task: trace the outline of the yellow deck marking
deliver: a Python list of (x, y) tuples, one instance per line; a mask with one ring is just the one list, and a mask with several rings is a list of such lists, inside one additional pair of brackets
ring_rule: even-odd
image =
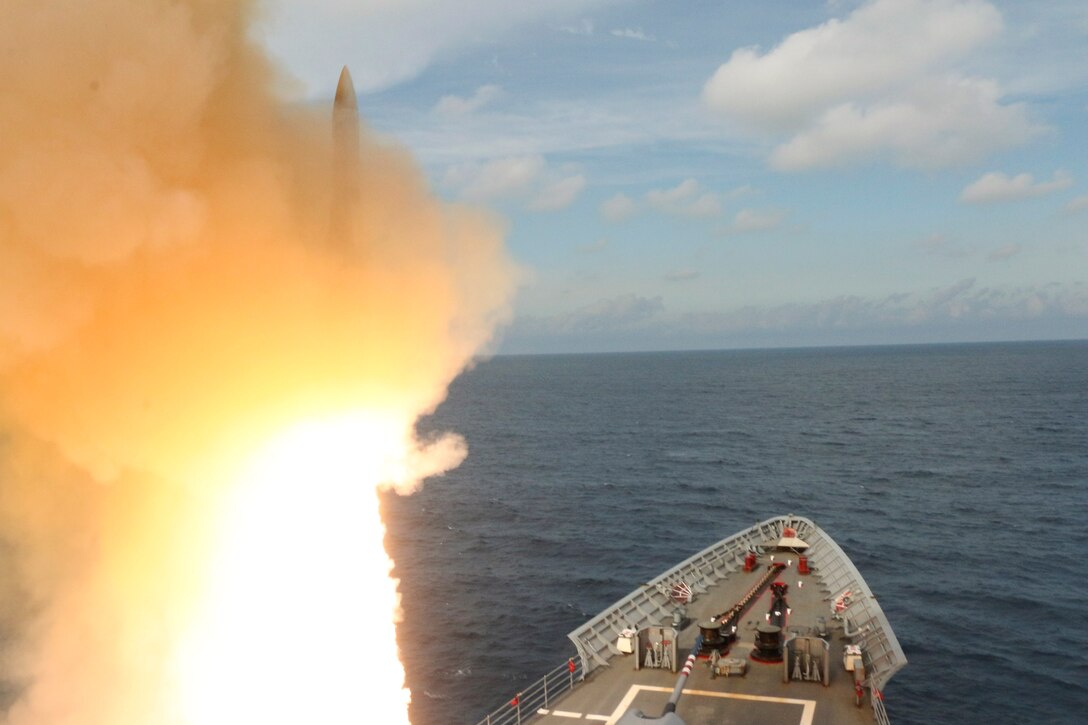
[[(801, 718), (798, 725), (812, 725), (817, 701), (797, 699), (710, 691), (684, 689), (682, 696), (702, 696), (764, 702), (793, 705), (799, 705), (803, 707)], [(607, 720), (607, 725), (615, 725), (619, 719), (629, 708), (631, 704), (640, 691), (672, 693), (673, 688), (641, 685), (633, 685)]]
[(589, 714), (584, 715), (578, 712), (555, 710), (550, 710), (542, 708), (537, 710), (537, 714), (544, 716), (550, 715), (558, 717), (577, 719), (582, 719), (583, 717), (588, 720), (605, 721), (609, 720), (608, 716)]

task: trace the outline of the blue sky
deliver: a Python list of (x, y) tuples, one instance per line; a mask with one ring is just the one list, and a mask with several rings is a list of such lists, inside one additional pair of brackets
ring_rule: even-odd
[(962, 0), (784, 1), (520, 0), (276, 0), (256, 34), (298, 83), (296, 96), (315, 101), (330, 99), (341, 64), (352, 67), (363, 115), (376, 131), (408, 147), (442, 197), (490, 207), (506, 221), (508, 246), (525, 273), (498, 350), (505, 352), (597, 351), (1068, 338), (1088, 338), (1088, 4), (1081, 1), (1035, 3)]

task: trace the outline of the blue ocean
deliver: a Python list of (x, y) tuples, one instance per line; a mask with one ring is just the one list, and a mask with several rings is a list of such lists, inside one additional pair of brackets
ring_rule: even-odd
[(1088, 703), (1088, 341), (775, 350), (499, 357), (480, 363), (454, 381), (445, 404), (418, 425), (422, 436), (453, 430), (468, 440), (469, 456), (461, 466), (410, 497), (384, 496), (387, 541), (404, 601), (399, 637), (413, 699), (414, 725), (472, 724), (574, 653), (565, 634), (639, 584), (724, 536), (773, 515), (793, 512), (814, 519), (850, 555), (878, 598), (910, 661), (885, 690), (888, 712), (895, 725), (942, 723), (1080, 723)]

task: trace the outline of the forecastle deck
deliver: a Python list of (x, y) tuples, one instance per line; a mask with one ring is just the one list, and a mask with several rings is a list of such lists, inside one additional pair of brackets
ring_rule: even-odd
[[(756, 625), (766, 621), (771, 594), (765, 587), (737, 620), (736, 639), (725, 656), (748, 662), (745, 676), (713, 676), (707, 661), (701, 660), (688, 680), (675, 712), (689, 725), (728, 722), (822, 725), (887, 722), (882, 690), (890, 678), (907, 660), (878, 603), (859, 572), (839, 546), (810, 520), (792, 515), (769, 519), (712, 545), (629, 594), (570, 634), (578, 655), (547, 678), (479, 721), (483, 725), (509, 725), (515, 723), (570, 723), (577, 720), (615, 723), (632, 706), (652, 718), (660, 714), (677, 679), (673, 671), (692, 647), (699, 632), (698, 624), (740, 602), (768, 571), (772, 556), (789, 563), (772, 579), (786, 583), (789, 612), (784, 629), (786, 641), (822, 630), (827, 644), (818, 661), (828, 663), (828, 684), (796, 678), (797, 658), (774, 664), (751, 660)], [(667, 632), (679, 607), (669, 594), (682, 581), (694, 594), (670, 652), (668, 669), (643, 667), (646, 652), (622, 653), (616, 644), (625, 630)], [(861, 707), (855, 705), (854, 674), (843, 669), (842, 655), (845, 644), (861, 645), (865, 675)], [(773, 549), (788, 527), (809, 545), (805, 552), (811, 574), (799, 574), (797, 553)], [(747, 552), (755, 552), (758, 564), (752, 572), (743, 571)], [(851, 594), (837, 614), (835, 603), (845, 591)], [(827, 627), (817, 626), (823, 617)]]

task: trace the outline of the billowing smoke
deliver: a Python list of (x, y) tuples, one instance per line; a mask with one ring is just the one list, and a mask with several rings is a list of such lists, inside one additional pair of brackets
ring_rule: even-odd
[[(10, 723), (136, 724), (183, 722), (173, 697), (171, 658), (200, 587), (220, 496), (242, 456), (297, 420), (355, 410), (378, 411), (410, 440), (414, 418), (440, 403), (448, 383), (488, 341), (505, 314), (513, 277), (495, 222), (481, 213), (436, 202), (406, 154), (363, 133), (358, 195), (350, 207), (350, 240), (330, 240), (331, 207), (336, 203), (330, 111), (283, 103), (283, 79), (246, 34), (254, 3), (217, 0), (13, 0), (0, 3), (0, 453), (0, 702)], [(426, 453), (400, 478), (403, 485), (458, 462), (464, 451), (456, 439), (409, 445)]]

